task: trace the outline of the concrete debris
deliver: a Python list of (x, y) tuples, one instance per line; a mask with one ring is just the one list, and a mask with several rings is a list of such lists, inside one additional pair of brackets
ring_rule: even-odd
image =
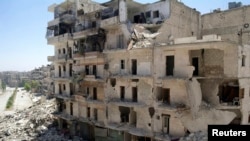
[(197, 118), (197, 117), (199, 110), (202, 100), (202, 94), (200, 86), (200, 83), (194, 78), (190, 79), (187, 83), (187, 88), (189, 103), (191, 110), (192, 116), (193, 118)]
[(204, 131), (204, 132), (208, 130), (207, 128), (208, 126), (206, 125), (221, 124), (226, 125), (230, 123), (236, 116), (237, 115), (233, 112), (218, 110), (214, 108), (208, 107), (204, 104), (202, 102), (202, 106), (201, 106), (197, 116), (196, 118), (193, 118), (192, 114), (189, 112), (183, 112), (181, 117), (180, 118), (184, 127), (188, 129), (188, 131), (193, 132)]
[(138, 48), (149, 47), (153, 45), (154, 43), (154, 39), (161, 33), (155, 32), (157, 33), (152, 33), (148, 30), (143, 27), (144, 26), (135, 25), (135, 26), (132, 33), (131, 38), (132, 39), (129, 44), (127, 49), (129, 50), (133, 48)]
[(0, 140), (3, 141), (19, 141), (23, 140), (36, 141), (54, 141), (58, 140), (63, 141), (70, 141), (69, 137), (65, 137), (57, 128), (57, 124), (54, 119), (54, 116), (51, 114), (56, 111), (55, 103), (55, 99), (50, 99), (43, 103), (36, 103), (32, 106), (26, 109), (22, 110), (15, 111), (14, 113), (3, 116), (0, 117)]
[(178, 140), (181, 141), (208, 141), (208, 137), (207, 132), (203, 132), (199, 131), (200, 132), (191, 133), (188, 135), (184, 137), (182, 137)]

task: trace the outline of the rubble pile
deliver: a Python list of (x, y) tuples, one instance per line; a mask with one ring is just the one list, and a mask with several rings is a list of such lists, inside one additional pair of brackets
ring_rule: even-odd
[(155, 37), (161, 33), (155, 32), (157, 33), (152, 33), (148, 30), (142, 26), (136, 25), (133, 30), (131, 37), (132, 40), (130, 42), (128, 46), (128, 50), (132, 49), (133, 48), (140, 48), (149, 47), (153, 45), (154, 43), (154, 39), (157, 38)]
[(58, 134), (57, 127), (56, 129), (57, 126), (52, 114), (56, 110), (55, 105), (55, 101), (54, 99), (50, 99), (43, 103), (37, 103), (30, 107), (26, 109), (17, 111), (12, 114), (10, 114), (0, 117), (0, 140), (3, 141), (22, 141), (26, 140), (33, 141), (41, 140), (46, 141), (46, 140), (50, 141), (55, 140), (64, 140), (64, 137), (62, 135)]
[(208, 141), (208, 136), (206, 132), (200, 132), (202, 131), (198, 132), (191, 133), (187, 136), (180, 138), (179, 141)]

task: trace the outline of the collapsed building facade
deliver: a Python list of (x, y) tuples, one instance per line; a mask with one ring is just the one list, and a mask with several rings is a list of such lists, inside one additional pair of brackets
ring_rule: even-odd
[(245, 6), (223, 11), (218, 11), (200, 16), (199, 12), (175, 0), (165, 0), (149, 4), (141, 4), (131, 0), (114, 0), (101, 4), (88, 0), (68, 0), (62, 3), (49, 6), (48, 10), (54, 13), (54, 19), (48, 23), (47, 34), (48, 44), (54, 46), (55, 56), (48, 56), (48, 60), (54, 63), (54, 95), (57, 99), (57, 106), (58, 110), (55, 114), (58, 120), (59, 126), (65, 133), (88, 140), (94, 140), (149, 141), (153, 140), (158, 141), (177, 139), (191, 132), (206, 131), (208, 124), (248, 124), (250, 120), (249, 98), (250, 52), (249, 47), (250, 19), (245, 15), (250, 14), (250, 6)]

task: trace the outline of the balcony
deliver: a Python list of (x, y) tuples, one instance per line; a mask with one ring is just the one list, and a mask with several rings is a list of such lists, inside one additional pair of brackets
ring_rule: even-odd
[(72, 96), (72, 100), (77, 101), (85, 102), (86, 100), (86, 95), (85, 95), (81, 92), (77, 92)]
[(65, 76), (67, 75), (63, 76), (60, 76), (62, 77), (56, 76), (52, 79), (55, 81), (57, 81), (60, 82), (58, 81), (63, 82), (72, 82), (72, 79), (71, 78), (73, 77), (69, 76)]
[(48, 9), (49, 12), (54, 12), (55, 10), (55, 6), (56, 8), (57, 4), (53, 4), (49, 6)]
[(65, 100), (71, 100), (73, 98), (68, 94), (55, 94), (54, 97)]
[(48, 22), (48, 27), (51, 27), (59, 24), (60, 23), (59, 18), (57, 18), (53, 20)]
[(61, 35), (50, 37), (47, 38), (47, 43), (50, 45), (55, 45), (61, 42), (65, 42), (65, 44), (68, 40), (72, 40), (73, 38), (71, 34), (70, 33), (66, 33)]
[(76, 19), (74, 15), (70, 12), (64, 12), (66, 13), (62, 13), (60, 16), (60, 22), (68, 24), (70, 24), (74, 23)]
[(79, 59), (84, 57), (84, 59), (88, 58), (92, 58), (90, 59), (95, 58), (102, 57), (103, 54), (101, 52), (97, 51), (87, 51), (83, 53), (81, 53), (78, 51), (77, 51), (73, 54), (73, 58), (75, 59)]
[(95, 27), (87, 27), (85, 28), (81, 27), (77, 29), (76, 30), (76, 31), (73, 35), (74, 39), (86, 38), (88, 36), (92, 36), (98, 34), (98, 29)]
[(59, 118), (61, 118), (65, 120), (70, 120), (70, 121), (74, 120), (78, 119), (77, 118), (69, 114), (60, 112), (56, 112), (54, 113), (53, 114), (53, 115)]
[(55, 56), (48, 56), (47, 59), (49, 62), (54, 62), (55, 60)]
[(115, 16), (110, 18), (102, 20), (101, 19), (100, 27), (104, 29), (109, 29), (114, 28), (114, 26), (115, 24), (116, 26), (119, 21), (118, 16)]
[(140, 107), (144, 107), (147, 105), (145, 103), (137, 102), (133, 102), (133, 100), (131, 99), (124, 99), (122, 100), (118, 98), (113, 98), (111, 101), (111, 103), (118, 106), (131, 107), (135, 107), (135, 106)]

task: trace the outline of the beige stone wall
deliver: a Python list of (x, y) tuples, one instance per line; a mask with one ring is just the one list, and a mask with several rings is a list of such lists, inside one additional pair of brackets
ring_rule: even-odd
[(203, 43), (195, 44), (188, 44), (176, 45), (165, 47), (156, 47), (154, 50), (154, 72), (156, 78), (166, 77), (166, 56), (172, 55), (175, 57), (174, 68), (174, 77), (185, 78), (189, 78), (192, 76), (194, 68), (192, 66), (192, 57), (199, 57), (199, 76), (214, 77), (222, 76), (231, 77), (237, 77), (239, 60), (238, 57), (238, 52), (239, 50), (236, 44), (230, 44), (223, 42), (212, 42), (214, 43), (205, 42)]
[(170, 116), (169, 123), (169, 134), (173, 136), (183, 136), (185, 134), (185, 130), (183, 129), (185, 129), (181, 122), (176, 113), (176, 111), (171, 111), (166, 108), (166, 109), (161, 108), (157, 108), (154, 117), (153, 127), (154, 125), (154, 132), (162, 133), (163, 129), (163, 118), (162, 116), (163, 114), (168, 115)]
[(162, 26), (162, 27), (157, 31), (161, 33), (156, 39), (157, 42), (161, 42), (165, 43), (169, 42), (168, 37), (172, 35), (174, 39), (175, 38), (185, 37), (192, 36), (199, 36), (199, 32), (200, 14), (199, 12), (190, 8), (186, 6), (182, 3), (178, 2), (175, 0), (171, 0), (170, 3), (170, 17), (164, 22)]
[[(109, 66), (109, 71), (111, 75), (119, 75), (117, 74), (123, 75), (121, 74), (126, 75), (131, 74), (131, 61), (132, 59), (136, 59), (137, 61), (137, 75), (142, 76), (146, 76), (151, 75), (152, 71), (151, 72), (152, 68), (152, 52), (150, 48), (143, 48), (141, 49), (129, 50), (128, 52), (127, 50), (113, 51), (109, 52), (106, 57), (107, 57), (108, 62)], [(124, 60), (125, 64), (125, 69), (120, 69), (120, 64), (121, 60)]]
[(213, 34), (217, 34), (221, 35), (223, 40), (229, 40), (237, 42), (239, 42), (239, 38), (238, 34), (242, 29), (243, 34), (242, 35), (242, 40), (244, 44), (249, 43), (250, 36), (249, 38), (248, 34), (250, 31), (250, 27), (246, 28), (245, 29), (244, 24), (250, 24), (250, 17), (248, 16), (250, 13), (250, 6), (243, 6), (243, 7), (231, 9), (229, 10), (223, 11), (216, 13), (212, 13), (206, 14), (201, 16), (201, 19), (202, 35)]

